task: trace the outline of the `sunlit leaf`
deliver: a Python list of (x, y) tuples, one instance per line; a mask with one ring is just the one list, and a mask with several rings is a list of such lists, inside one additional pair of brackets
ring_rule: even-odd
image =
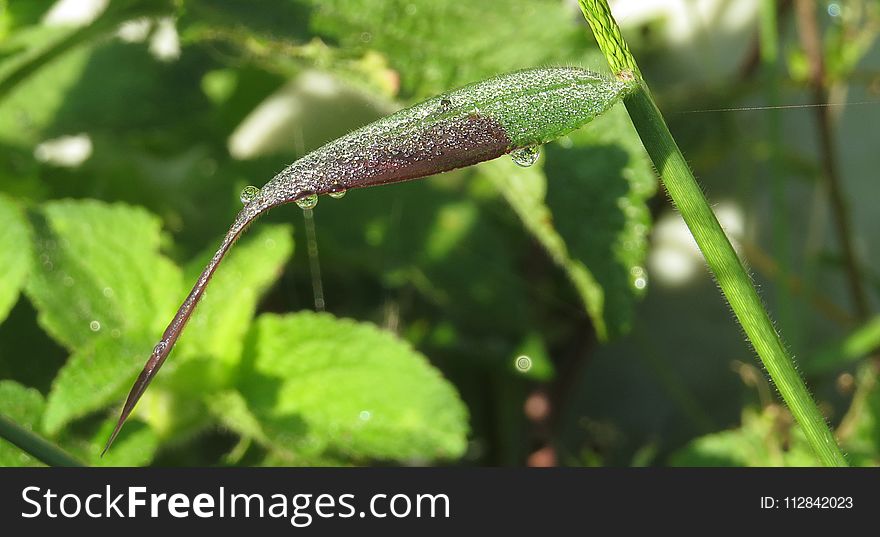
[[(467, 412), (453, 387), (419, 354), (403, 342), (371, 325), (333, 317), (327, 314), (300, 313), (283, 316), (267, 314), (257, 318), (246, 353), (240, 389), (251, 415), (255, 416), (271, 442), (287, 445), (294, 451), (343, 453), (351, 457), (408, 460), (427, 460), (459, 457), (464, 452), (467, 429)], [(247, 419), (239, 429), (256, 435), (253, 419)], [(245, 415), (240, 401), (231, 400), (240, 415)]]
[[(254, 314), (259, 298), (276, 281), (293, 250), (292, 229), (288, 226), (259, 226), (238, 243), (221, 265), (211, 282), (209, 290), (198, 306), (178, 344), (176, 356), (206, 355), (229, 362), (237, 360), (241, 353), (242, 341)], [(213, 246), (189, 263), (185, 271), (185, 282), (194, 282), (214, 251)]]
[(0, 195), (0, 266), (4, 274), (0, 278), (0, 324), (4, 320), (17, 300), (21, 288), (27, 275), (31, 261), (31, 241), (27, 223), (22, 212), (10, 198)]
[[(20, 426), (32, 430), (37, 430), (44, 407), (44, 401), (42, 396), (37, 390), (23, 386), (11, 380), (0, 380), (0, 413)], [(41, 466), (41, 464), (19, 448), (0, 438), (0, 467), (19, 466)]]
[(58, 341), (71, 349), (78, 349), (100, 337), (115, 339), (126, 339), (148, 334), (154, 337), (160, 333), (177, 304), (181, 285), (179, 269), (159, 254), (160, 225), (159, 220), (142, 209), (119, 204), (112, 205), (94, 201), (59, 201), (45, 204), (41, 210), (46, 222), (35, 231), (35, 251), (33, 272), (25, 290), (39, 312), (39, 323)]
[(760, 414), (748, 410), (744, 412), (741, 427), (735, 430), (714, 433), (698, 438), (685, 447), (679, 450), (671, 456), (670, 465), (679, 466), (816, 466), (818, 462), (801, 430), (794, 425), (789, 414), (775, 405), (766, 409)]

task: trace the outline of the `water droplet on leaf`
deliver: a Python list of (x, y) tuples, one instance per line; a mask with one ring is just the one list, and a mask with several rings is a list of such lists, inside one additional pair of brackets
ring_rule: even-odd
[(240, 200), (242, 204), (246, 204), (250, 202), (255, 199), (258, 194), (260, 189), (254, 186), (249, 185), (242, 190), (240, 194)]
[(317, 205), (318, 201), (318, 197), (316, 193), (311, 193), (297, 200), (296, 199), (296, 204), (302, 209), (313, 209)]
[(538, 159), (540, 155), (540, 146), (530, 146), (520, 149), (518, 149), (510, 153), (511, 158), (514, 163), (522, 167), (528, 167), (533, 165)]
[(330, 198), (339, 199), (344, 197), (347, 191), (345, 187), (335, 181), (329, 194)]
[(440, 101), (440, 112), (443, 113), (447, 112), (451, 109), (452, 105), (451, 99), (447, 98), (442, 98)]

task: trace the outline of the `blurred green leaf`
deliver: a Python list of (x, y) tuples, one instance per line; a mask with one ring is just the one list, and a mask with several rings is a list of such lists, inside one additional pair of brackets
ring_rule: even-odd
[(89, 429), (85, 431), (66, 431), (59, 436), (61, 444), (74, 455), (86, 462), (89, 466), (102, 467), (131, 466), (140, 466), (149, 464), (158, 449), (159, 443), (156, 433), (142, 422), (135, 419), (129, 420), (110, 450), (102, 456), (102, 450), (114, 427), (117, 419), (113, 416), (100, 423), (98, 427)]
[[(32, 52), (50, 48), (55, 43), (62, 40), (76, 30), (39, 27), (17, 35), (14, 41), (5, 43), (5, 52), (20, 50), (19, 54), (10, 56), (0, 64), (0, 141), (21, 146), (31, 146), (39, 142), (46, 127), (51, 123), (59, 109), (63, 106), (66, 93), (79, 79), (89, 58), (90, 47), (83, 47), (68, 51), (42, 68), (30, 72), (20, 80), (10, 80), (20, 74), (20, 69), (37, 56)], [(3, 95), (6, 86), (9, 93)]]
[[(80, 46), (91, 42), (116, 29), (122, 22), (142, 17), (171, 12), (173, 3), (169, 0), (115, 0), (90, 24), (83, 26), (50, 27), (40, 26), (30, 27), (14, 35), (12, 41), (16, 54), (0, 49), (0, 56), (11, 56), (10, 60), (0, 65), (0, 101), (11, 91), (22, 93), (19, 85), (38, 73), (50, 71), (46, 66), (58, 67), (57, 60), (71, 51), (82, 51)], [(27, 39), (32, 39), (34, 34), (39, 37), (35, 40), (22, 47), (18, 42), (23, 35)]]
[(851, 463), (858, 466), (877, 466), (880, 462), (880, 386), (878, 382), (875, 366), (868, 364), (857, 373), (858, 388), (848, 411), (838, 428), (837, 433)]
[(75, 352), (54, 380), (49, 396), (44, 421), (44, 429), (53, 434), (72, 419), (98, 409), (122, 394), (136, 371), (142, 364), (178, 301), (181, 287), (179, 268), (158, 253), (160, 234), (159, 220), (144, 210), (119, 204), (111, 205), (93, 201), (60, 201), (46, 203), (40, 210), (45, 220), (36, 229), (34, 270), (25, 290), (37, 309), (40, 325), (57, 340)]
[(866, 356), (880, 348), (880, 315), (868, 321), (841, 340), (828, 345), (820, 349), (814, 354), (806, 356), (800, 364), (808, 373), (818, 373), (825, 372), (842, 367)]
[(390, 334), (370, 325), (327, 315), (304, 312), (285, 316), (265, 314), (257, 319), (246, 348), (240, 388), (250, 412), (245, 414), (241, 400), (227, 398), (224, 402), (242, 422), (228, 424), (245, 434), (256, 435), (255, 418), (272, 444), (287, 446), (290, 451), (343, 453), (349, 457), (406, 460), (427, 460), (461, 457), (466, 446), (467, 412), (453, 387), (417, 352)]
[(642, 294), (647, 282), (647, 274), (643, 267), (650, 227), (650, 213), (645, 203), (656, 192), (656, 178), (623, 109), (617, 106), (591, 124), (556, 143), (547, 145), (543, 171), (537, 166), (523, 169), (506, 160), (498, 160), (482, 165), (478, 170), (492, 181), (521, 219), (525, 227), (539, 242), (554, 261), (566, 271), (592, 320), (599, 338), (604, 339), (627, 331), (631, 325), (635, 298)]
[(179, 269), (170, 261), (159, 254), (160, 221), (143, 209), (120, 204), (108, 204), (91, 200), (77, 201), (47, 202), (40, 210), (46, 220), (35, 229), (35, 252), (33, 270), (26, 287), (27, 294), (38, 310), (40, 325), (58, 341), (71, 349), (78, 349), (97, 339), (133, 339), (143, 335), (154, 337), (160, 333), (180, 299), (181, 277)]
[(552, 214), (553, 224), (567, 246), (571, 257), (587, 267), (603, 290), (602, 317), (611, 337), (629, 331), (633, 321), (635, 300), (643, 294), (648, 282), (644, 266), (651, 226), (651, 217), (647, 202), (657, 191), (657, 180), (652, 167), (624, 108), (618, 105), (590, 124), (570, 135), (572, 147), (563, 147), (562, 143), (548, 145), (544, 168), (547, 178), (546, 204)]
[(123, 396), (148, 357), (154, 337), (142, 336), (138, 339), (133, 337), (119, 338), (106, 334), (82, 346), (72, 355), (54, 380), (47, 400), (46, 411), (43, 417), (43, 429), (50, 435), (56, 434), (70, 421), (102, 408)]
[(15, 304), (30, 267), (31, 259), (31, 240), (27, 223), (21, 210), (10, 198), (0, 195), (0, 264), (3, 268), (3, 275), (0, 279), (0, 324), (6, 318), (11, 308)]
[(522, 233), (512, 233), (493, 216), (498, 208), (468, 196), (466, 186), (472, 182), (469, 172), (446, 174), (430, 180), (356, 191), (341, 200), (330, 200), (321, 204), (315, 214), (322, 264), (329, 273), (351, 278), (352, 273), (363, 273), (373, 280), (379, 278), (386, 295), (359, 296), (365, 291), (359, 286), (351, 286), (343, 296), (333, 297), (333, 288), (326, 288), (327, 300), (355, 300), (378, 302), (414, 291), (443, 312), (443, 319), (456, 321), (465, 329), (493, 337), (500, 333), (520, 335), (522, 325), (529, 317), (528, 298), (533, 289), (518, 275), (519, 249), (526, 242)]
[(513, 0), (500, 5), (494, 2), (461, 2), (454, 0), (395, 0), (380, 2), (369, 0), (313, 0), (312, 26), (315, 31), (337, 41), (345, 49), (359, 51), (370, 49), (381, 52), (389, 58), (391, 66), (399, 72), (404, 93), (415, 98), (423, 98), (478, 79), (519, 68), (569, 61), (582, 55), (586, 42), (586, 32), (565, 3), (554, 0)]
[[(232, 249), (212, 279), (209, 289), (195, 311), (179, 341), (176, 354), (179, 358), (195, 355), (205, 355), (230, 363), (238, 359), (241, 353), (242, 341), (252, 319), (259, 299), (263, 294), (277, 279), (293, 251), (292, 227), (282, 225), (272, 225), (259, 227), (251, 236), (247, 236)], [(188, 264), (184, 272), (186, 282), (194, 282), (216, 249), (210, 248)]]
[[(511, 363), (510, 369), (517, 375), (523, 375), (541, 381), (551, 381), (555, 375), (555, 369), (553, 363), (548, 354), (547, 348), (540, 334), (535, 332), (530, 332), (526, 336), (521, 344), (516, 350), (516, 358)], [(517, 363), (521, 356), (528, 358), (527, 368), (523, 368), (523, 364)]]
[(744, 411), (740, 429), (710, 434), (698, 438), (672, 455), (669, 462), (672, 466), (760, 466), (795, 466), (799, 467), (816, 466), (818, 462), (801, 430), (793, 424), (790, 414), (776, 406), (769, 406), (760, 414), (750, 410)]
[[(20, 426), (28, 429), (35, 430), (39, 427), (40, 419), (43, 412), (44, 402), (42, 395), (37, 390), (23, 386), (13, 380), (0, 380), (0, 413), (14, 421)], [(0, 438), (0, 467), (23, 466), (39, 466), (43, 465), (17, 447)]]
[(604, 317), (604, 291), (588, 268), (581, 262), (571, 257), (565, 242), (554, 227), (552, 214), (545, 203), (547, 183), (546, 175), (536, 167), (523, 169), (506, 160), (497, 160), (481, 166), (480, 170), (488, 177), (503, 195), (522, 221), (527, 231), (533, 235), (556, 263), (565, 270), (581, 299), (594, 324), (597, 333), (602, 340), (607, 339), (608, 331)]

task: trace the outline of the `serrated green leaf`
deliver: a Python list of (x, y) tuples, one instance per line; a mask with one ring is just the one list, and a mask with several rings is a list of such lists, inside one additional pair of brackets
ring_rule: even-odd
[(781, 411), (780, 407), (773, 406), (766, 408), (761, 414), (748, 410), (744, 412), (741, 427), (735, 430), (719, 432), (700, 437), (676, 452), (671, 456), (670, 465), (678, 466), (817, 466), (818, 462), (802, 431), (792, 423), (790, 415)]
[[(22, 427), (33, 429), (38, 428), (44, 405), (43, 397), (36, 389), (28, 388), (10, 380), (1, 380), (0, 385), (0, 413), (6, 416)], [(21, 466), (41, 466), (43, 465), (19, 448), (0, 438), (0, 467)]]
[(651, 227), (651, 213), (646, 202), (657, 192), (657, 177), (624, 108), (617, 105), (595, 122), (571, 135), (573, 147), (565, 148), (558, 144), (549, 144), (544, 170), (547, 175), (547, 205), (553, 215), (554, 224), (574, 257), (588, 267), (605, 292), (603, 315), (610, 336), (627, 332), (632, 325), (635, 301), (643, 295), (648, 282), (644, 267)]
[[(293, 251), (292, 229), (288, 225), (262, 226), (253, 235), (245, 237), (229, 254), (214, 276), (208, 291), (195, 311), (178, 343), (177, 357), (205, 355), (228, 362), (236, 361), (241, 353), (242, 342), (260, 297), (277, 279)], [(214, 252), (213, 247), (187, 265), (185, 281), (195, 281), (203, 268)]]
[(121, 338), (107, 334), (83, 346), (73, 354), (61, 369), (53, 382), (48, 398), (42, 425), (43, 430), (52, 435), (57, 433), (69, 422), (101, 408), (123, 396), (149, 355), (152, 338), (142, 335), (140, 339), (131, 337)]
[(563, 62), (576, 57), (575, 51), (586, 42), (584, 30), (571, 15), (565, 4), (554, 0), (513, 0), (500, 6), (493, 2), (461, 2), (454, 0), (398, 0), (379, 2), (368, 0), (321, 0), (313, 2), (315, 8), (311, 26), (319, 33), (339, 41), (342, 47), (351, 50), (373, 49), (387, 56), (392, 67), (399, 71), (404, 92), (418, 98), (428, 96), (468, 82), (520, 68)]
[(554, 226), (567, 245), (572, 257), (583, 263), (588, 268), (604, 291), (605, 297), (602, 315), (610, 336), (627, 332), (632, 324), (634, 303), (643, 294), (648, 282), (644, 265), (651, 225), (650, 211), (646, 202), (656, 193), (657, 181), (655, 173), (624, 108), (617, 105), (598, 120), (570, 136), (573, 147), (565, 148), (558, 144), (549, 144), (544, 168), (548, 181), (546, 204), (553, 215)]
[(35, 231), (35, 252), (33, 270), (26, 287), (27, 294), (38, 310), (40, 325), (58, 341), (74, 351), (106, 334), (113, 338), (132, 339), (147, 335), (154, 339), (161, 331), (180, 299), (181, 280), (179, 268), (159, 254), (160, 223), (157, 218), (142, 209), (124, 205), (85, 200), (49, 202), (41, 208), (46, 223)]
[(543, 172), (537, 165), (523, 170), (504, 160), (484, 164), (480, 169), (495, 185), (522, 220), (526, 228), (542, 245), (554, 261), (566, 271), (593, 322), (600, 340), (627, 331), (631, 325), (633, 304), (648, 282), (643, 266), (651, 217), (646, 202), (656, 191), (656, 180), (645, 154), (631, 130), (624, 110), (617, 106), (591, 125), (572, 134), (564, 140), (565, 148), (558, 144), (547, 144)]
[(418, 353), (403, 342), (371, 325), (333, 317), (329, 314), (303, 313), (284, 316), (265, 314), (256, 320), (246, 348), (240, 388), (248, 407), (272, 441), (309, 453), (336, 452), (352, 457), (404, 460), (426, 460), (461, 457), (466, 445), (467, 412), (453, 387)]
[(21, 211), (12, 200), (0, 194), (0, 265), (4, 274), (0, 278), (0, 324), (5, 319), (12, 307), (16, 302), (21, 288), (29, 271), (31, 256), (31, 241), (27, 223)]
[(605, 293), (599, 283), (587, 267), (569, 254), (567, 245), (554, 226), (552, 215), (545, 203), (547, 180), (542, 170), (536, 167), (525, 169), (517, 167), (513, 162), (505, 160), (498, 160), (484, 164), (480, 167), (481, 172), (492, 181), (521, 219), (525, 227), (538, 241), (556, 263), (564, 269), (572, 282), (593, 322), (600, 339), (607, 339), (608, 331), (604, 316)]
[(112, 205), (88, 200), (49, 202), (40, 209), (45, 221), (36, 228), (34, 267), (26, 291), (37, 309), (39, 324), (56, 339), (74, 352), (53, 381), (43, 421), (44, 431), (55, 433), (71, 420), (101, 408), (122, 395), (147, 356), (180, 297), (180, 271), (174, 264), (159, 254), (160, 225), (158, 219), (141, 209), (119, 204)]

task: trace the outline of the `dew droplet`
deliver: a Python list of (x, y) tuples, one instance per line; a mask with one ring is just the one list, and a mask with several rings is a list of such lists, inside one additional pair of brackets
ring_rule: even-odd
[(451, 109), (452, 105), (452, 101), (448, 98), (441, 98), (439, 105), (440, 111), (442, 113), (448, 112)]
[(331, 190), (329, 193), (329, 197), (336, 199), (340, 199), (344, 197), (347, 191), (347, 189), (340, 183), (334, 182)]
[(536, 163), (540, 155), (540, 146), (531, 146), (519, 149), (518, 149), (510, 153), (511, 158), (514, 163), (522, 167), (529, 167)]
[(644, 290), (647, 286), (647, 274), (643, 267), (639, 266), (633, 266), (630, 270), (632, 277), (632, 285), (638, 290)]
[(167, 346), (167, 342), (163, 340), (162, 340), (155, 346), (152, 353), (154, 356), (162, 353), (166, 347)]
[(516, 358), (515, 362), (515, 366), (518, 371), (524, 373), (529, 371), (532, 367), (532, 361), (530, 357), (526, 355), (521, 355)]
[(302, 209), (313, 209), (317, 205), (318, 201), (318, 197), (316, 193), (311, 193), (297, 200), (296, 199), (296, 204)]
[(250, 202), (255, 199), (258, 194), (260, 189), (254, 186), (249, 185), (242, 190), (240, 194), (240, 200), (242, 204), (246, 204)]

